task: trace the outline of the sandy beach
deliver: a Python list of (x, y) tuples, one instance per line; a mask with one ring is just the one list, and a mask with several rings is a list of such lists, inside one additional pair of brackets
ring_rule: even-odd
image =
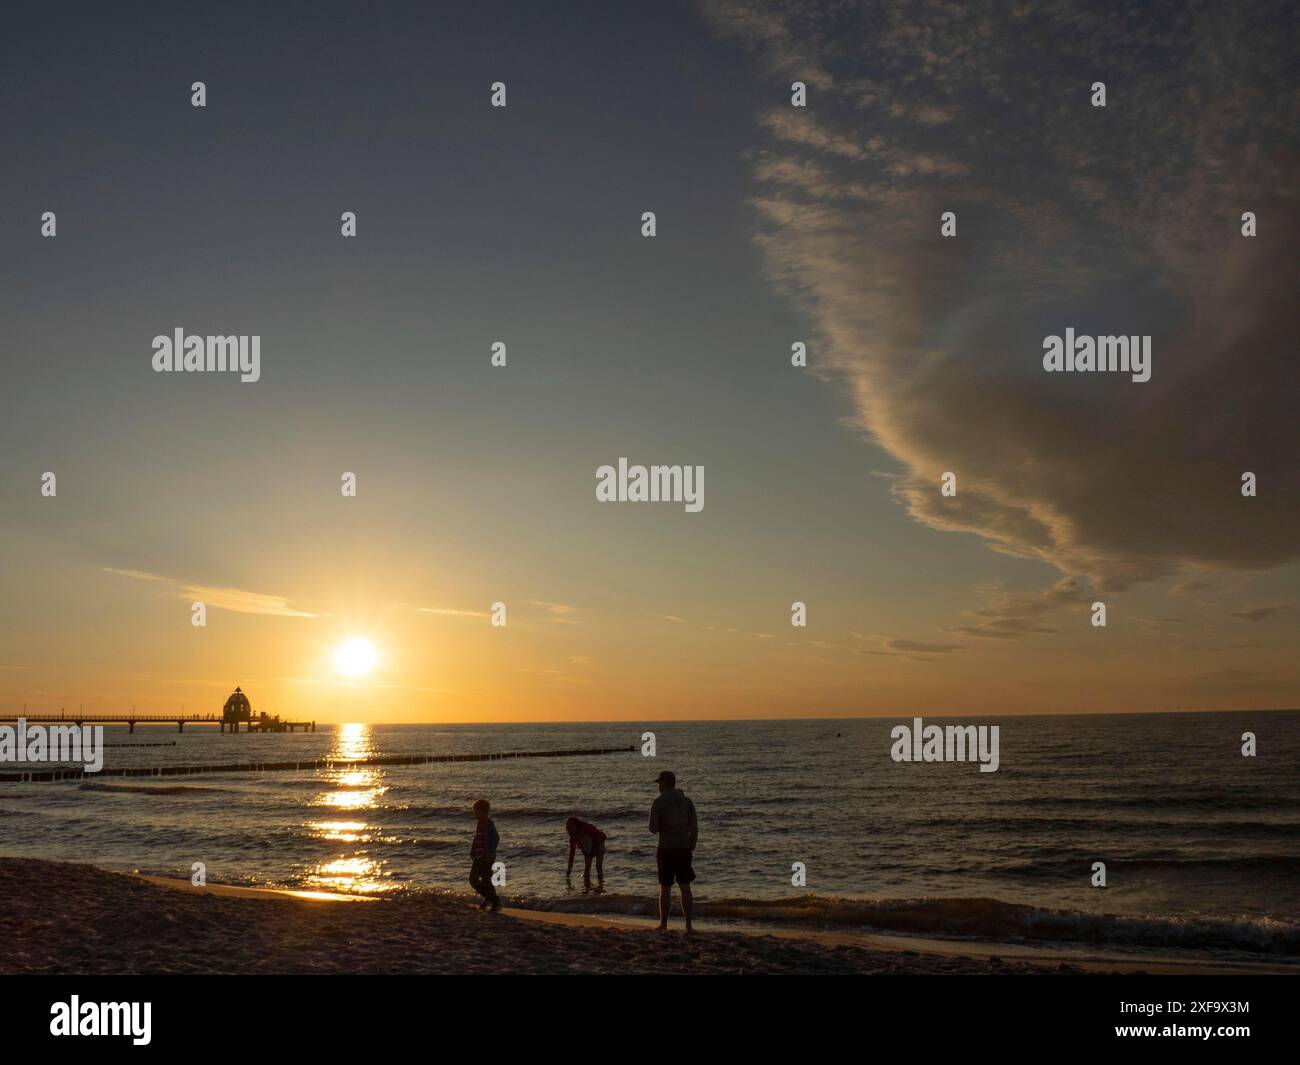
[(860, 974), (1041, 972), (1055, 970), (983, 956), (950, 956), (818, 942), (804, 937), (711, 933), (687, 937), (679, 929), (664, 935), (638, 925), (614, 925), (574, 915), (529, 914), (508, 909), (499, 915), (480, 913), (464, 901), (428, 894), (372, 901), (345, 901), (296, 897), (272, 891), (219, 888), (193, 889), (183, 882), (163, 883), (75, 864), (0, 857), (0, 938), (6, 945), (4, 971), (11, 974), (204, 974), (327, 974), (340, 973), (411, 974), (556, 973), (649, 974), (693, 973)]
[(213, 885), (196, 889), (185, 881), (126, 875), (77, 864), (0, 857), (0, 934), (8, 947), (3, 971), (13, 974), (330, 973), (418, 974), (551, 973), (648, 974), (693, 973), (738, 974), (939, 974), (1240, 971), (1238, 967), (1069, 959), (1013, 946), (815, 932), (707, 930), (689, 938), (677, 928), (662, 936), (646, 922), (510, 909), (496, 915), (478, 912), (467, 900), (430, 893), (375, 899)]

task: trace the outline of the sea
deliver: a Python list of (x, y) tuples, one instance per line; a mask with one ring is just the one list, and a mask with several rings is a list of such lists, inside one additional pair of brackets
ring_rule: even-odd
[[(1049, 943), (1300, 960), (1300, 711), (926, 718), (923, 723), (998, 726), (999, 769), (982, 773), (977, 762), (898, 762), (891, 731), (914, 718), (531, 724), (343, 724), (297, 734), (223, 734), (206, 727), (105, 727), (105, 766), (149, 768), (332, 760), (326, 768), (173, 776), (107, 776), (60, 782), (0, 783), (0, 854), (77, 862), (189, 879), (200, 862), (208, 882), (375, 895), (426, 890), (466, 896), (475, 799), (488, 798), (500, 834), (508, 905), (617, 915), (653, 915), (657, 888), (649, 812), (660, 770), (671, 769), (698, 812), (695, 897), (700, 915), (722, 921), (1029, 943)], [(565, 820), (571, 815), (594, 823), (608, 835), (603, 892), (583, 884), (581, 854), (569, 879)], [(356, 764), (376, 757), (532, 752), (627, 747), (618, 753), (392, 766)], [(1255, 755), (1242, 755), (1245, 732), (1254, 735)]]

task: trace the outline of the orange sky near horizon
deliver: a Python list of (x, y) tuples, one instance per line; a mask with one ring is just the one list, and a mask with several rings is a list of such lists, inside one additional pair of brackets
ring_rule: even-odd
[[(46, 603), (45, 626), (76, 635), (64, 641), (45, 640), (34, 627), (20, 635), (0, 673), (0, 707), (50, 713), (84, 706), (87, 711), (216, 713), (237, 684), (249, 695), (255, 710), (322, 722), (510, 722), (997, 714), (1287, 707), (1300, 701), (1283, 637), (1271, 662), (1279, 681), (1262, 688), (1229, 674), (1178, 682), (1189, 652), (1127, 613), (1136, 596), (1112, 602), (1109, 626), (1095, 630), (1082, 615), (1073, 633), (1040, 636), (1029, 650), (1020, 640), (967, 641), (964, 645), (871, 637), (883, 605), (863, 609), (842, 596), (809, 603), (809, 627), (791, 627), (787, 605), (773, 602), (767, 618), (701, 613), (690, 617), (589, 603), (506, 599), (506, 626), (491, 625), (490, 605), (462, 594), (418, 604), (362, 595), (356, 586), (317, 599), (279, 599), (264, 593), (177, 585), (141, 574), (103, 570), (85, 576), (87, 588), (101, 591), (74, 604), (81, 624), (55, 619), (56, 604)], [(349, 679), (335, 667), (339, 646), (355, 637), (372, 643), (378, 658), (369, 675)], [(207, 602), (206, 627), (190, 624), (192, 601)], [(32, 665), (18, 667), (24, 635)], [(130, 608), (132, 624), (114, 624), (114, 616)]]

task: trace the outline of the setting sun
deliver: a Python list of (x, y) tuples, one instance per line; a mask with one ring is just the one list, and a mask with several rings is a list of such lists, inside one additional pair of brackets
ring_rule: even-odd
[(368, 640), (353, 638), (342, 644), (335, 653), (334, 662), (335, 670), (347, 676), (357, 678), (369, 674), (375, 666), (377, 659), (377, 653), (374, 647)]

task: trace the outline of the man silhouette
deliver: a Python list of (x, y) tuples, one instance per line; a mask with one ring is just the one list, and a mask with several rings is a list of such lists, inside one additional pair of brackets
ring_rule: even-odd
[(659, 842), (656, 857), (660, 888), (659, 897), (660, 931), (666, 931), (671, 907), (672, 886), (675, 880), (680, 889), (686, 932), (693, 932), (692, 916), (693, 900), (690, 884), (697, 877), (691, 864), (698, 837), (696, 813), (693, 803), (676, 784), (675, 773), (663, 770), (656, 780), (660, 794), (652, 803), (648, 831), (659, 834)]

